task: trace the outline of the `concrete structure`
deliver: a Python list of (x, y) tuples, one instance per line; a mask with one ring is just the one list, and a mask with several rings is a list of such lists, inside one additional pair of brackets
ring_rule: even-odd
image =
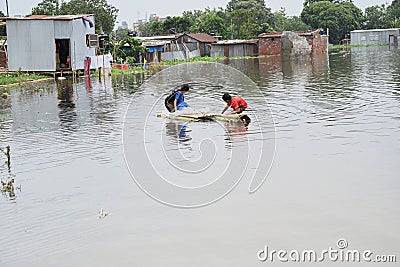
[(307, 56), (311, 54), (311, 46), (305, 37), (300, 36), (293, 32), (288, 31), (284, 31), (282, 35), (281, 41), (282, 51), (282, 56), (287, 57), (296, 57)]
[[(258, 46), (259, 55), (275, 55), (282, 54), (282, 49), (284, 48), (288, 50), (289, 46), (282, 47), (282, 33), (278, 32), (272, 32), (270, 33), (263, 33), (258, 36), (259, 41)], [(293, 32), (297, 35), (308, 42), (312, 54), (316, 54), (327, 53), (328, 41), (327, 36), (321, 35), (319, 29), (314, 31), (300, 32)], [(297, 43), (303, 46), (304, 42), (297, 41)], [(296, 42), (294, 42), (293, 45), (296, 46)], [(294, 47), (295, 51), (298, 48)]]
[(399, 33), (400, 29), (398, 28), (393, 28), (391, 29), (381, 29), (363, 30), (359, 30), (351, 31), (351, 45), (388, 45), (388, 44), (398, 46)]
[(93, 15), (72, 15), (56, 16), (36, 15), (23, 18), (7, 18), (8, 67), (9, 71), (33, 71), (54, 72), (61, 69), (70, 70), (74, 71), (84, 69), (84, 60), (88, 57), (93, 57), (96, 53), (96, 39)]
[(219, 41), (216, 43), (211, 44), (211, 56), (223, 56), (227, 57), (248, 56), (257, 56), (258, 54), (258, 42), (257, 38), (252, 40), (231, 40)]

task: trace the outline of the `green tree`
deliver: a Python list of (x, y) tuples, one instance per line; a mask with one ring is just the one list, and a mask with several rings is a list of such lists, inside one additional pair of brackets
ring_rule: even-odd
[(400, 0), (393, 0), (392, 2), (387, 9), (387, 22), (386, 27), (391, 28), (395, 28), (400, 27)]
[(224, 38), (226, 38), (227, 30), (227, 28), (224, 17), (225, 13), (223, 12), (219, 12), (221, 11), (216, 9), (210, 10), (211, 9), (206, 9), (202, 14), (197, 17), (194, 22), (190, 28), (190, 32), (199, 33), (214, 33), (223, 37)]
[(232, 21), (234, 30), (232, 32), (235, 38), (255, 38), (259, 33), (266, 32), (272, 30), (274, 22), (274, 17), (271, 11), (271, 9), (266, 7), (264, 0), (231, 0), (227, 5), (226, 11), (227, 11), (228, 26)]
[(191, 23), (190, 19), (186, 17), (174, 16), (175, 17), (168, 16), (163, 23), (164, 34), (165, 33), (179, 33), (188, 32), (190, 28), (191, 24)]
[(364, 18), (360, 9), (351, 2), (349, 1), (342, 1), (336, 4), (330, 1), (325, 0), (316, 2), (304, 7), (301, 14), (302, 21), (315, 29), (320, 28), (329, 28), (329, 39), (331, 43), (337, 44), (344, 38), (346, 33), (356, 29), (360, 29)]
[(290, 16), (292, 17), (288, 17), (288, 24), (285, 30), (288, 31), (305, 31), (313, 29), (308, 25), (303, 22), (299, 16)]
[(387, 13), (386, 9), (387, 9), (385, 4), (381, 4), (383, 5), (378, 5), (367, 7), (364, 12), (364, 29), (375, 29), (384, 28), (388, 23)]
[(38, 3), (38, 5), (36, 7), (32, 8), (31, 14), (34, 15), (58, 15), (60, 10), (59, 0), (43, 0), (42, 2)]
[(304, 0), (303, 6), (305, 7), (318, 2), (327, 1), (331, 2), (335, 4), (347, 2), (351, 3), (355, 2), (352, 0)]
[[(115, 45), (116, 57), (116, 61), (118, 62), (120, 58), (124, 61), (132, 61), (129, 63), (133, 63), (135, 57), (136, 57), (140, 54), (145, 54), (146, 50), (142, 45), (142, 42), (136, 38), (131, 37), (129, 36), (125, 36), (125, 38), (119, 41), (115, 42), (112, 43), (112, 48), (113, 50)], [(123, 49), (127, 43), (130, 49)]]
[(119, 10), (115, 7), (109, 4), (108, 4), (106, 0), (70, 0), (72, 1), (62, 3), (60, 9), (60, 14), (94, 14), (95, 18), (96, 32), (100, 33), (103, 31), (108, 34), (113, 30), (117, 16)]
[(186, 18), (187, 19), (192, 22), (196, 21), (196, 19), (202, 15), (203, 15), (204, 12), (200, 10), (194, 10), (192, 11), (185, 11), (182, 13), (182, 17)]
[(303, 22), (300, 17), (296, 16), (287, 16), (284, 8), (281, 8), (281, 10), (274, 12), (274, 31), (280, 32), (287, 31), (304, 31), (309, 30), (312, 28), (311, 27)]

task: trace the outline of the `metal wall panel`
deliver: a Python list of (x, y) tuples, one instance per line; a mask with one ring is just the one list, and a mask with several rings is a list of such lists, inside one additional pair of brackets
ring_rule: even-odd
[(399, 29), (390, 29), (382, 30), (378, 29), (378, 30), (353, 31), (351, 33), (351, 45), (384, 45), (389, 44), (389, 35), (399, 36)]
[(54, 33), (55, 39), (70, 39), (72, 35), (72, 20), (70, 21), (61, 20), (57, 20), (55, 21), (54, 22)]
[(54, 31), (54, 24), (52, 20), (8, 20), (7, 23), (8, 48), (9, 70), (14, 71), (22, 70), (23, 71), (55, 71), (55, 54)]
[[(96, 55), (96, 48), (89, 48), (86, 44), (86, 34), (95, 34), (95, 27), (90, 28), (88, 21), (84, 23), (82, 19), (76, 19), (72, 21), (72, 33), (70, 42), (71, 48), (71, 66), (73, 70), (84, 69), (84, 61), (86, 57), (91, 57)], [(88, 18), (94, 22), (94, 18), (95, 17), (91, 16)]]

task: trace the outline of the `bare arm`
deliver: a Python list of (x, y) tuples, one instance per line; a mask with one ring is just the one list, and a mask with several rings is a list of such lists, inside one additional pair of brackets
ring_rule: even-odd
[(178, 99), (175, 99), (174, 102), (174, 112), (178, 111), (177, 110), (177, 105)]
[(226, 106), (225, 107), (221, 113), (222, 114), (230, 107)]
[(229, 113), (230, 114), (235, 114), (241, 111), (241, 110), (242, 109), (238, 108), (234, 110)]

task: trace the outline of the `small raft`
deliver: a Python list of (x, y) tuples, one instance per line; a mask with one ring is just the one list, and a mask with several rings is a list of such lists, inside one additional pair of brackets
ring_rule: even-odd
[(159, 113), (155, 116), (162, 118), (166, 118), (184, 121), (191, 121), (195, 122), (208, 121), (220, 121), (236, 123), (242, 123), (246, 125), (248, 125), (251, 121), (250, 117), (248, 115), (244, 114), (223, 114), (203, 113), (199, 113), (177, 114), (179, 115), (169, 114)]

